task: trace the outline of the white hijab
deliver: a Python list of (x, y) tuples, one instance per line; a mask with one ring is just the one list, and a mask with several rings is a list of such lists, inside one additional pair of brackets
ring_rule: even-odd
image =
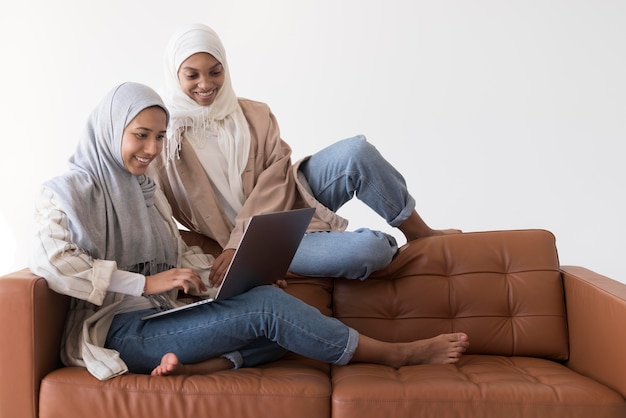
[[(162, 96), (170, 112), (171, 118), (168, 131), (168, 143), (165, 158), (168, 162), (178, 154), (185, 129), (191, 128), (195, 134), (205, 140), (209, 137), (217, 137), (218, 145), (228, 164), (227, 170), (228, 184), (218, 188), (223, 196), (229, 201), (236, 213), (240, 210), (245, 200), (241, 175), (247, 163), (250, 149), (250, 130), (232, 87), (225, 50), (217, 34), (210, 28), (202, 24), (191, 24), (178, 29), (171, 38), (165, 51), (165, 85)], [(225, 75), (224, 82), (212, 104), (208, 106), (200, 106), (181, 89), (178, 77), (178, 71), (182, 63), (192, 55), (201, 52), (209, 53), (222, 64)], [(209, 177), (218, 178), (211, 175), (211, 167), (204, 166)], [(222, 168), (214, 167), (218, 171)]]
[(176, 266), (176, 252), (170, 231), (154, 204), (153, 199), (157, 184), (147, 175), (135, 176), (125, 169), (121, 153), (122, 138), (125, 127), (143, 110), (149, 107), (157, 106), (167, 110), (158, 94), (149, 87), (136, 83), (124, 83), (113, 89), (91, 113), (85, 130), (70, 161), (70, 170), (63, 175), (54, 178), (43, 184), (55, 192), (55, 198), (67, 216), (72, 242), (95, 259), (115, 260), (118, 268), (146, 275), (154, 274)]

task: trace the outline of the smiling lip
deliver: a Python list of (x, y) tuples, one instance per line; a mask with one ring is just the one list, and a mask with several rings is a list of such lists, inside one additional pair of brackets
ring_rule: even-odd
[(135, 156), (136, 160), (140, 162), (142, 164), (146, 165), (150, 163), (151, 159), (147, 158), (143, 158), (138, 156)]
[(211, 89), (213, 90), (205, 91), (195, 91), (194, 94), (202, 100), (206, 100), (211, 98), (215, 95), (216, 89)]

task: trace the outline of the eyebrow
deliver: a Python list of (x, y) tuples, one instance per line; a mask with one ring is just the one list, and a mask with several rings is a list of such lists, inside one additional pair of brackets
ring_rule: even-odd
[[(187, 66), (183, 67), (181, 67), (180, 70), (186, 70), (199, 71), (199, 70), (193, 67)], [(219, 62), (213, 66), (209, 69), (210, 71), (215, 69), (216, 67), (221, 66), (222, 66), (222, 63), (219, 63)]]
[[(136, 129), (150, 132), (154, 131), (153, 130), (146, 127), (138, 126), (140, 127), (133, 128)], [(158, 132), (162, 134), (167, 132), (167, 130), (162, 130)]]

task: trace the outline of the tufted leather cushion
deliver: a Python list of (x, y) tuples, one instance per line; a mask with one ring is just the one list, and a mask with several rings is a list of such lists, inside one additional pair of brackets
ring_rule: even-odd
[(47, 375), (41, 383), (40, 418), (64, 417), (69, 418), (166, 417), (170, 418), (189, 417), (234, 417), (287, 416), (316, 418), (330, 416), (330, 399), (332, 390), (328, 376), (330, 368), (327, 364), (293, 355), (289, 355), (282, 360), (258, 367), (224, 371), (207, 375), (152, 377), (148, 375), (128, 374), (105, 381), (98, 381), (83, 368), (67, 367), (58, 369)]
[(578, 374), (559, 363), (539, 358), (466, 355), (455, 365), (418, 365), (398, 369), (368, 364), (356, 364), (343, 367), (333, 367), (333, 414), (342, 418), (391, 417), (496, 417), (511, 418), (520, 417), (546, 418), (560, 417), (579, 418), (624, 417), (624, 399), (616, 392), (589, 378)]
[(469, 353), (514, 356), (534, 356), (557, 360), (566, 360), (568, 356), (568, 341), (563, 288), (554, 236), (550, 232), (542, 230), (525, 230), (467, 233), (444, 237), (432, 237), (411, 242), (403, 247), (392, 264), (363, 282), (344, 279), (336, 280), (333, 295), (334, 316), (368, 336), (388, 341), (404, 341), (427, 338), (442, 333), (463, 331), (469, 335), (470, 341)]

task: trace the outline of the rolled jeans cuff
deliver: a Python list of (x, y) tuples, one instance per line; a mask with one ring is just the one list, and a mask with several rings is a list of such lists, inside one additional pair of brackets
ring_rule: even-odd
[(238, 351), (233, 351), (222, 355), (221, 357), (225, 358), (232, 362), (234, 366), (233, 369), (238, 369), (242, 367), (243, 365), (243, 358), (240, 352)]
[(397, 217), (387, 223), (393, 227), (397, 227), (409, 218), (416, 206), (416, 202), (413, 197), (409, 195), (407, 204), (406, 205)]
[(345, 350), (341, 356), (334, 364), (342, 366), (348, 364), (352, 358), (355, 352), (359, 342), (359, 333), (354, 329), (349, 327), (348, 330), (349, 332), (348, 339)]

